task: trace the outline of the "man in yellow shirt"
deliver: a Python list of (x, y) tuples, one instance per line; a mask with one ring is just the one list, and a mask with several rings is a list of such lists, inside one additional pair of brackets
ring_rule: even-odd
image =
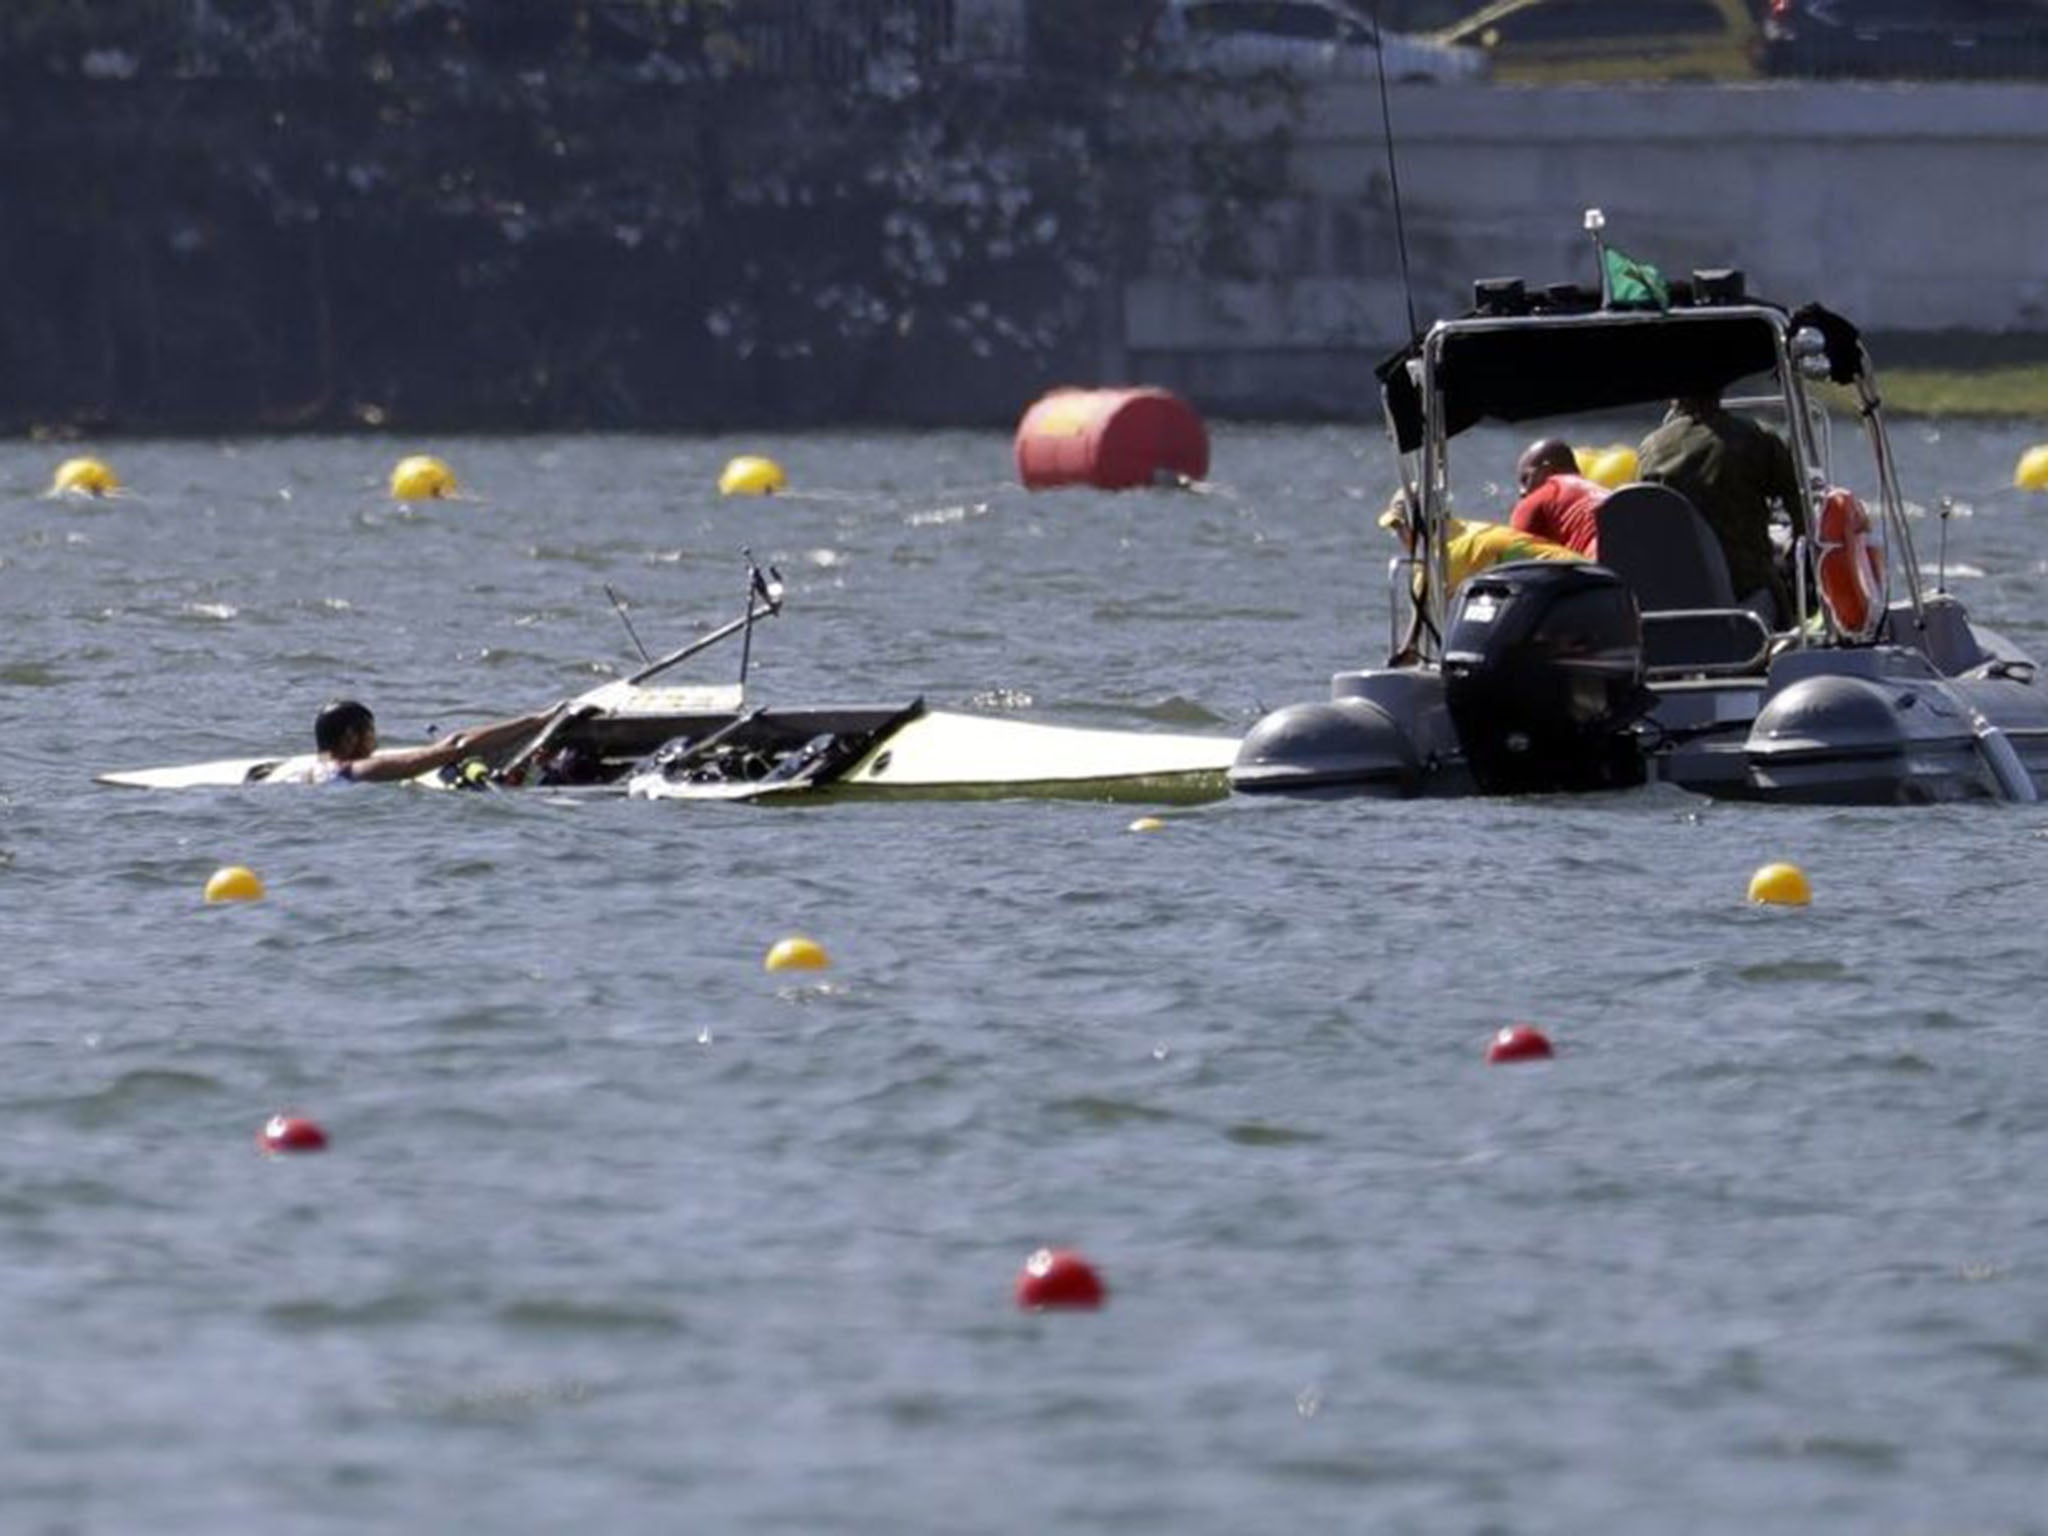
[[(1570, 547), (1502, 524), (1447, 518), (1445, 528), (1448, 595), (1452, 595), (1473, 574), (1497, 564), (1519, 560), (1550, 560), (1583, 561), (1588, 557)], [(1405, 492), (1398, 492), (1378, 522), (1393, 531), (1407, 550), (1413, 550), (1413, 529)]]
[[(1472, 574), (1499, 564), (1519, 560), (1585, 561), (1588, 557), (1567, 546), (1500, 524), (1449, 518), (1445, 520), (1447, 601)], [(1396, 665), (1414, 665), (1420, 658), (1419, 646), (1424, 628), (1428, 625), (1424, 598), (1425, 571), (1418, 565), (1413, 572), (1414, 601), (1406, 637), (1389, 660)], [(1398, 491), (1377, 521), (1395, 534), (1411, 557), (1416, 549), (1411, 506), (1405, 491)]]

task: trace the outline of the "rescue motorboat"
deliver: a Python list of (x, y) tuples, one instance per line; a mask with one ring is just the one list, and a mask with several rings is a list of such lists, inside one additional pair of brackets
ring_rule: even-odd
[[(1904, 803), (1971, 798), (2034, 801), (2048, 772), (2048, 705), (2033, 660), (1922, 575), (1897, 477), (1872, 361), (1855, 326), (1816, 303), (1792, 311), (1748, 296), (1741, 272), (1702, 271), (1668, 285), (1660, 304), (1615, 303), (1602, 250), (1602, 285), (1528, 288), (1517, 278), (1478, 283), (1471, 313), (1435, 324), (1378, 368), (1384, 410), (1416, 539), (1389, 567), (1393, 625), (1386, 664), (1336, 673), (1328, 700), (1285, 706), (1254, 724), (1230, 772), (1234, 790), (1252, 794), (1408, 796), (1598, 790), (1656, 781), (1719, 797), (1833, 803)], [(1557, 423), (1705, 396), (1762, 420), (1788, 442), (1801, 484), (1804, 537), (1782, 541), (1793, 612), (1738, 600), (1715, 534), (1686, 498), (1665, 485), (1623, 485), (1598, 509), (1600, 563), (1520, 562), (1488, 568), (1449, 590), (1447, 552), (1460, 504), (1451, 450), (1478, 423)], [(1835, 462), (1824, 384), (1854, 405), (1867, 455), (1856, 477)]]

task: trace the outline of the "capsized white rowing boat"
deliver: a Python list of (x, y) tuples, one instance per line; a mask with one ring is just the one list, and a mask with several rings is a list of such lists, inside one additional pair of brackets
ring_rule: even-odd
[[(1235, 736), (1083, 728), (1014, 718), (927, 709), (920, 698), (906, 705), (775, 708), (747, 705), (744, 681), (725, 686), (664, 686), (651, 681), (657, 673), (780, 610), (780, 583), (770, 583), (750, 564), (750, 601), (743, 617), (619, 680), (597, 687), (557, 713), (536, 738), (488, 758), (473, 758), (422, 774), (410, 782), (436, 789), (540, 788), (620, 793), (651, 800), (787, 800), (801, 798), (1066, 798), (1186, 803), (1224, 797), (1240, 743)], [(311, 758), (274, 756), (102, 773), (100, 783), (150, 789), (229, 787), (293, 782)]]
[[(1188, 803), (1223, 797), (1240, 740), (1231, 736), (1083, 728), (909, 706), (649, 712), (621, 697), (621, 708), (585, 717), (562, 730), (528, 776), (515, 780), (452, 765), (410, 781), (424, 787), (448, 789), (526, 786), (619, 792), (649, 800), (785, 800), (799, 798), (1062, 798)], [(103, 784), (150, 789), (220, 788), (288, 780), (309, 761), (304, 756), (232, 759), (98, 775)]]
[[(817, 794), (845, 798), (978, 798), (1041, 797), (1190, 803), (1227, 794), (1227, 772), (1240, 744), (1235, 737), (1089, 729), (923, 708), (918, 702), (873, 726), (815, 711), (763, 712), (721, 746), (699, 755), (685, 736), (679, 746), (654, 753), (625, 778), (627, 794), (646, 799), (762, 799)], [(810, 724), (823, 728), (792, 746), (777, 747), (765, 732), (799, 734)]]

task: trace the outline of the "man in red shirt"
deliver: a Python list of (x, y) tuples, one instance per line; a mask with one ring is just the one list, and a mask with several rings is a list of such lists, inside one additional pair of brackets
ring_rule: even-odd
[(1522, 495), (1509, 516), (1511, 528), (1565, 545), (1592, 559), (1598, 559), (1596, 509), (1609, 493), (1603, 486), (1578, 474), (1575, 455), (1569, 444), (1559, 439), (1542, 439), (1531, 444), (1518, 461), (1517, 476)]

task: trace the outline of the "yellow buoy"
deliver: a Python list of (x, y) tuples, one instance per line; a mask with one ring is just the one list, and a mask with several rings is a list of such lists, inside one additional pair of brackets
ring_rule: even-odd
[(1638, 456), (1635, 449), (1625, 444), (1615, 444), (1595, 453), (1590, 462), (1582, 457), (1583, 475), (1610, 490), (1634, 482), (1638, 474)]
[(2014, 474), (2014, 483), (2017, 488), (2030, 491), (2048, 491), (2048, 444), (2037, 444), (2026, 450), (2019, 459)]
[(1748, 884), (1748, 898), (1752, 903), (1802, 906), (1810, 904), (1811, 891), (1807, 876), (1796, 864), (1777, 862), (1758, 868)]
[(814, 940), (802, 935), (793, 935), (777, 942), (769, 951), (764, 962), (764, 969), (770, 972), (789, 970), (818, 970), (827, 968), (831, 962), (824, 948)]
[(781, 466), (772, 459), (753, 455), (741, 455), (730, 460), (719, 479), (718, 486), (721, 495), (767, 495), (786, 489), (787, 478)]
[(1138, 818), (1129, 824), (1129, 831), (1139, 833), (1163, 830), (1167, 824), (1160, 818), (1148, 815)]
[(401, 459), (393, 468), (390, 478), (390, 493), (394, 500), (409, 501), (449, 498), (460, 490), (456, 478), (447, 464), (440, 459), (429, 455), (414, 455)]
[(120, 492), (121, 483), (111, 467), (103, 461), (93, 457), (78, 457), (64, 461), (56, 470), (50, 489), (51, 495), (66, 494), (105, 496)]
[(207, 903), (215, 903), (260, 900), (265, 894), (265, 888), (260, 878), (247, 867), (236, 865), (221, 868), (210, 877), (205, 887), (204, 898)]

